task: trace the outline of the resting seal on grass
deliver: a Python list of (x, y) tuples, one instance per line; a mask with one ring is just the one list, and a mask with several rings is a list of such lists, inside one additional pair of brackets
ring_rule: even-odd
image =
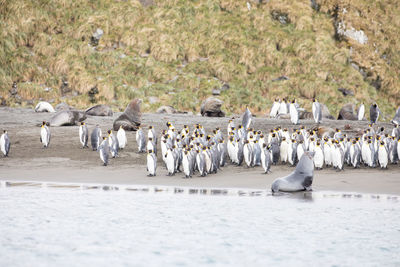
[(50, 120), (50, 126), (71, 126), (75, 125), (80, 122), (85, 120), (87, 118), (85, 112), (81, 111), (74, 110), (70, 110), (68, 111), (60, 111), (55, 114)]
[(271, 189), (273, 193), (280, 191), (289, 192), (303, 191), (305, 190), (310, 191), (313, 180), (314, 164), (313, 159), (315, 152), (306, 151), (302, 156), (294, 171), (287, 176), (281, 178), (277, 178), (271, 185)]
[(123, 113), (114, 121), (113, 126), (114, 131), (118, 131), (121, 126), (124, 130), (129, 131), (136, 131), (140, 125), (141, 123), (141, 115), (140, 108), (142, 101), (141, 99), (133, 99), (128, 105)]

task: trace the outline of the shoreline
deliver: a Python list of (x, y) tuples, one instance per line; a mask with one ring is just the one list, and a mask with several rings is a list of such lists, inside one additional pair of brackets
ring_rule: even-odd
[[(183, 186), (207, 188), (252, 188), (258, 190), (268, 190), (274, 179), (288, 175), (295, 168), (279, 164), (271, 167), (272, 173), (265, 175), (260, 167), (253, 168), (237, 167), (229, 164), (216, 174), (209, 175), (203, 178), (194, 175), (192, 179), (182, 179), (184, 175), (179, 173), (169, 178), (158, 154), (157, 177), (147, 177), (145, 154), (138, 154), (135, 138), (135, 132), (127, 132), (128, 144), (117, 159), (111, 159), (109, 166), (103, 167), (99, 158), (99, 154), (88, 149), (82, 149), (78, 137), (78, 126), (58, 127), (51, 127), (52, 138), (49, 149), (43, 149), (39, 141), (40, 128), (38, 126), (42, 120), (47, 120), (54, 114), (44, 113), (36, 113), (31, 109), (0, 108), (0, 130), (7, 129), (11, 142), (11, 148), (9, 158), (0, 157), (0, 180), (21, 181), (25, 180), (51, 182), (121, 184), (130, 184), (154, 186)], [(346, 166), (344, 171), (337, 172), (332, 169), (314, 170), (313, 191), (328, 191), (391, 194), (400, 195), (400, 165), (389, 165), (387, 170), (365, 168), (355, 169)], [(220, 126), (224, 136), (229, 118), (214, 118), (180, 114), (143, 114), (142, 123), (144, 127), (154, 125), (158, 133), (165, 128), (165, 121), (171, 121), (179, 129), (185, 124), (191, 125), (198, 123), (203, 124), (207, 132)], [(368, 121), (352, 121), (324, 120), (321, 126), (333, 128), (338, 127), (343, 129), (345, 125), (351, 125), (347, 132), (355, 133), (367, 126)], [(289, 120), (283, 120), (255, 117), (254, 122), (254, 127), (265, 132), (278, 125), (289, 128), (293, 128)], [(102, 129), (103, 133), (112, 126), (112, 122), (120, 113), (116, 113), (111, 117), (99, 117), (89, 116), (86, 122), (90, 132), (97, 123)], [(301, 124), (309, 128), (315, 126), (313, 120), (300, 120)], [(391, 129), (390, 123), (379, 123), (378, 125)], [(240, 122), (238, 117), (235, 122)]]

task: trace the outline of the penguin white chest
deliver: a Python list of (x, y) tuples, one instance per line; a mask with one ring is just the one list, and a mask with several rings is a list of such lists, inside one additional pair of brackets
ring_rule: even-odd
[(151, 154), (148, 154), (147, 157), (147, 168), (150, 175), (155, 175), (155, 164), (154, 159)]
[(0, 144), (1, 152), (5, 155), (6, 155), (5, 142), (5, 137), (3, 133), (0, 138)]
[(324, 159), (324, 155), (322, 150), (318, 145), (315, 149), (314, 162), (315, 167), (317, 168), (321, 168), (323, 167)]
[(46, 130), (43, 126), (41, 129), (41, 136), (42, 142), (44, 146), (47, 146), (48, 140), (47, 142), (48, 138), (48, 135)]
[(185, 175), (188, 176), (190, 175), (190, 169), (189, 160), (187, 155), (184, 155), (182, 160), (182, 164), (184, 172)]
[(381, 168), (386, 168), (388, 163), (388, 156), (386, 148), (383, 146), (379, 146), (378, 153), (378, 157), (379, 163)]

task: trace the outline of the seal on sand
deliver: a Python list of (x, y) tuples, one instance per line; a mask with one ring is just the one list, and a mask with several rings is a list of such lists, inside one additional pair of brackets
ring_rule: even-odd
[(50, 103), (43, 101), (42, 101), (38, 103), (35, 108), (35, 112), (49, 112), (54, 113), (55, 111), (53, 107)]
[(96, 116), (111, 116), (113, 115), (113, 111), (112, 110), (109, 106), (100, 104), (101, 105), (97, 105), (90, 108), (85, 111), (87, 115)]
[(133, 99), (128, 105), (124, 112), (114, 121), (113, 126), (114, 131), (118, 131), (120, 127), (121, 125), (125, 131), (136, 131), (140, 125), (141, 123), (141, 117), (140, 106), (143, 100), (139, 99)]
[(50, 120), (50, 125), (53, 126), (71, 126), (75, 125), (79, 122), (83, 121), (87, 118), (85, 113), (81, 111), (74, 110), (71, 110), (67, 111), (60, 111), (55, 114)]
[(277, 178), (271, 185), (271, 189), (273, 193), (280, 191), (289, 192), (303, 191), (305, 190), (310, 191), (313, 180), (314, 166), (313, 158), (315, 154), (315, 152), (306, 151), (302, 156), (296, 168), (292, 173), (287, 176), (281, 178)]

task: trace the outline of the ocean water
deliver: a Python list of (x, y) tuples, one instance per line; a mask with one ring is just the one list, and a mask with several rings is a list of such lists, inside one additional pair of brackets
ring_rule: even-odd
[(10, 187), (2, 186), (0, 190), (0, 266), (198, 266), (400, 266), (400, 203), (397, 198), (344, 194), (314, 193), (274, 196), (261, 192), (256, 196), (216, 195), (133, 192), (126, 190), (84, 190), (77, 188)]

